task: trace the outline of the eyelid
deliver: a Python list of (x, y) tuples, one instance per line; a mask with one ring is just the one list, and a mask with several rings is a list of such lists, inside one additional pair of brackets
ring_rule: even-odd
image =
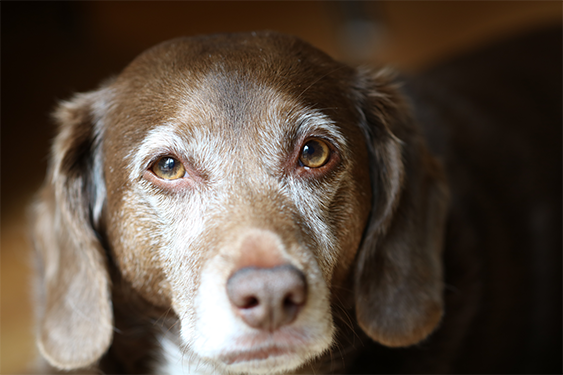
[(158, 149), (160, 150), (155, 150), (146, 156), (143, 161), (141, 170), (144, 171), (152, 168), (158, 160), (163, 159), (161, 158), (169, 157), (179, 161), (186, 169), (189, 164), (187, 159), (181, 155), (181, 153), (176, 152), (172, 150), (166, 149)]

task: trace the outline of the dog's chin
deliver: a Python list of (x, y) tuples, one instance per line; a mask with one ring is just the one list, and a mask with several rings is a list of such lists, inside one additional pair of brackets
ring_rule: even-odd
[(302, 337), (290, 337), (293, 335), (274, 335), (267, 340), (262, 337), (240, 338), (231, 346), (225, 348), (206, 360), (213, 363), (222, 372), (228, 374), (273, 374), (286, 373), (298, 369), (324, 353), (330, 347), (330, 340), (324, 340), (312, 342), (304, 342)]
[(307, 358), (303, 356), (303, 353), (298, 353), (289, 348), (281, 348), (274, 346), (256, 350), (242, 351), (232, 351), (223, 353), (219, 358), (222, 367), (229, 373), (240, 373), (263, 374), (282, 373), (294, 370), (307, 362)]

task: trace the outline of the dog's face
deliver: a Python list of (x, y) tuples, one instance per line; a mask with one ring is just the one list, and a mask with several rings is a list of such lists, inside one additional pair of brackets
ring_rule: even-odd
[[(333, 332), (329, 300), (329, 286), (334, 277), (341, 280), (353, 259), (369, 214), (370, 194), (367, 147), (359, 123), (359, 115), (352, 101), (335, 81), (322, 82), (322, 91), (307, 89), (312, 84), (341, 67), (334, 63), (320, 69), (305, 58), (258, 43), (241, 51), (228, 40), (221, 40), (202, 51), (196, 51), (192, 42), (178, 41), (153, 50), (133, 63), (114, 84), (115, 96), (106, 120), (115, 125), (107, 129), (104, 146), (104, 171), (108, 191), (107, 205), (108, 237), (123, 275), (149, 300), (165, 305), (169, 302), (180, 319), (183, 342), (198, 356), (241, 371), (251, 368), (267, 370), (292, 367), (326, 349), (331, 342)], [(290, 264), (304, 276), (306, 299), (291, 323), (268, 329), (254, 327), (240, 317), (240, 311), (229, 299), (226, 286), (230, 276), (247, 267), (270, 268)], [(150, 69), (158, 64), (162, 65), (150, 75), (140, 74), (139, 69)], [(269, 290), (273, 297), (285, 291)], [(163, 61), (163, 53), (175, 55)], [(270, 357), (258, 362), (250, 359), (266, 357)]]
[[(56, 116), (62, 126), (54, 148), (50, 181), (36, 210), (36, 246), (42, 255), (47, 283), (45, 310), (40, 325), (39, 343), (45, 356), (56, 366), (72, 369), (95, 362), (110, 344), (112, 318), (107, 263), (112, 261), (131, 288), (154, 306), (172, 309), (179, 319), (181, 343), (187, 355), (224, 372), (272, 373), (293, 370), (327, 350), (334, 340), (333, 308), (337, 291), (354, 273), (357, 317), (361, 326), (373, 339), (394, 347), (418, 342), (434, 329), (441, 315), (441, 272), (439, 254), (445, 192), (438, 167), (425, 151), (389, 84), (340, 64), (295, 38), (267, 33), (171, 40), (144, 53), (107, 86), (62, 105)], [(69, 343), (81, 336), (92, 338), (89, 343), (72, 349)], [(72, 276), (83, 280), (70, 283)], [(408, 193), (409, 183), (416, 192)]]

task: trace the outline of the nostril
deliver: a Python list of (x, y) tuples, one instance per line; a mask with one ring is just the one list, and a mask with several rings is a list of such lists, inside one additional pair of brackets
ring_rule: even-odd
[(295, 305), (294, 301), (293, 303), (292, 295), (288, 295), (284, 298), (283, 303), (284, 307), (289, 307)]
[(286, 307), (299, 306), (303, 304), (305, 300), (304, 297), (304, 293), (293, 292), (292, 293), (288, 293), (283, 300), (283, 306)]
[(250, 309), (255, 307), (259, 305), (259, 300), (255, 297), (251, 296), (246, 298), (245, 299), (242, 305), (236, 307), (238, 307), (244, 309)]

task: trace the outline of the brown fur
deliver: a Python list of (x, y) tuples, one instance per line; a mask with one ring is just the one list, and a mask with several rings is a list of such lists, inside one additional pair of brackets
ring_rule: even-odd
[[(301, 360), (301, 369), (350, 371), (351, 363), (360, 351), (347, 349), (347, 340), (361, 330), (374, 341), (390, 347), (409, 346), (421, 342), (437, 328), (444, 312), (443, 256), (449, 193), (442, 166), (426, 149), (425, 142), (389, 74), (353, 69), (337, 62), (295, 38), (267, 32), (177, 39), (158, 45), (139, 56), (119, 76), (98, 89), (61, 104), (54, 117), (61, 126), (52, 151), (49, 175), (35, 205), (34, 239), (41, 268), (38, 344), (44, 357), (53, 367), (69, 370), (93, 366), (107, 372), (120, 373), (154, 372), (159, 358), (159, 335), (166, 335), (198, 358), (190, 342), (182, 342), (180, 330), (199, 323), (200, 291), (210, 278), (223, 283), (241, 267), (271, 267), (286, 262), (306, 275), (310, 302), (299, 317), (329, 322), (322, 331), (342, 352), (342, 369), (317, 353)], [(300, 146), (311, 134), (301, 134), (295, 124), (312, 112), (324, 114), (346, 141), (346, 147), (335, 144), (329, 163), (316, 171), (297, 167)], [(169, 132), (177, 134), (180, 145), (194, 151), (190, 154), (161, 146), (160, 155), (175, 153), (187, 169), (189, 177), (172, 185), (156, 179), (149, 170), (154, 145)], [(203, 209), (205, 227), (199, 232), (198, 221), (184, 213), (194, 209)], [(323, 284), (330, 291), (328, 310), (323, 310)], [(185, 146), (195, 139), (211, 139), (212, 144)], [(203, 361), (218, 371), (227, 371), (211, 358)], [(309, 218), (303, 213), (308, 203), (319, 217)], [(338, 328), (335, 340), (327, 330), (334, 325)], [(318, 126), (314, 135), (331, 137)], [(317, 234), (326, 226), (329, 239)], [(203, 203), (188, 203), (196, 200), (195, 190)], [(209, 206), (214, 199), (222, 204), (218, 207)]]

